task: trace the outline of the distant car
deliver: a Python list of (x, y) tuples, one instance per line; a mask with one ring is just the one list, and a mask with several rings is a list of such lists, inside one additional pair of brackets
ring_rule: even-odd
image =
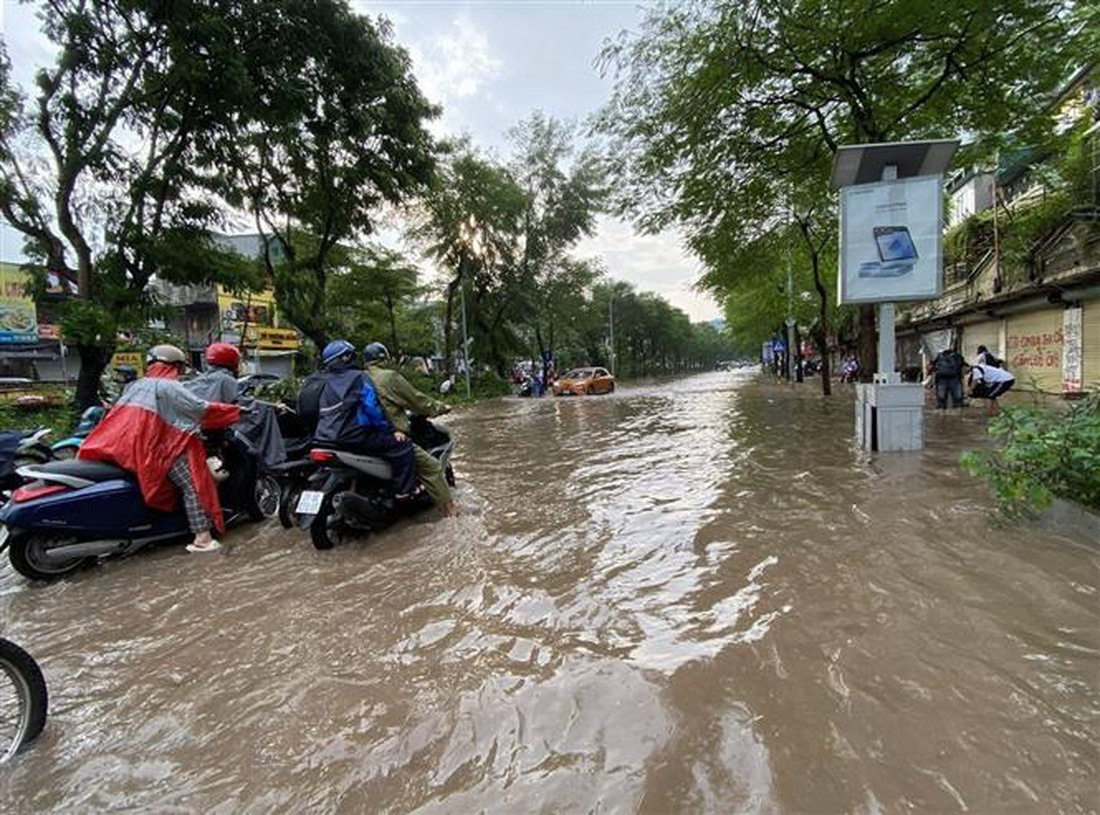
[(239, 391), (243, 394), (252, 394), (258, 388), (280, 381), (280, 377), (270, 373), (257, 373), (241, 376), (237, 379)]
[(555, 383), (553, 389), (555, 396), (572, 395), (590, 395), (604, 393), (612, 393), (615, 389), (614, 377), (604, 368), (592, 367), (571, 370), (560, 376)]

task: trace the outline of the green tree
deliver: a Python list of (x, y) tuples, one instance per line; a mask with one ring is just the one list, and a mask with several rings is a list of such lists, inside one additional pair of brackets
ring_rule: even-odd
[(118, 328), (142, 326), (154, 305), (148, 286), (154, 274), (174, 282), (203, 282), (220, 279), (238, 286), (250, 267), (212, 242), (210, 229), (219, 219), (212, 138), (227, 127), (232, 112), (251, 102), (243, 76), (249, 56), (239, 45), (246, 12), (228, 0), (190, 1), (152, 5), (89, 0), (55, 0), (40, 7), (43, 32), (58, 50), (54, 64), (38, 72), (33, 102), (13, 86), (6, 54), (0, 68), (0, 213), (25, 237), (27, 253), (47, 269), (75, 278), (80, 292), (63, 315), (63, 332), (82, 360), (76, 399), (81, 406), (95, 402), (100, 374), (112, 353)]
[(418, 282), (418, 270), (397, 251), (370, 245), (351, 251), (348, 264), (333, 270), (327, 293), (327, 313), (342, 332), (353, 337), (353, 341), (362, 344), (373, 341), (385, 340), (392, 355), (400, 355), (403, 345), (399, 328), (400, 319), (422, 292)]
[[(515, 150), (511, 164), (513, 175), (526, 193), (526, 205), (523, 215), (523, 236), (517, 271), (520, 286), (526, 290), (526, 320), (533, 330), (541, 359), (555, 351), (555, 327), (569, 309), (564, 301), (593, 282), (598, 272), (587, 265), (570, 260), (566, 255), (583, 237), (593, 234), (597, 216), (606, 197), (602, 172), (595, 152), (586, 150), (575, 156), (575, 127), (536, 111), (512, 129), (510, 136)], [(494, 320), (500, 322), (516, 298), (507, 297), (500, 302)]]
[[(1074, 24), (1075, 4), (1053, 0), (930, 0), (924, 2), (853, 0), (725, 0), (653, 7), (638, 34), (625, 36), (605, 48), (604, 65), (617, 72), (616, 92), (596, 124), (609, 138), (610, 173), (620, 181), (618, 205), (651, 231), (675, 224), (685, 231), (690, 247), (709, 265), (718, 264), (723, 249), (760, 239), (808, 198), (829, 196), (824, 180), (838, 145), (978, 133), (972, 155), (988, 149), (996, 135), (1008, 129), (1043, 139), (1052, 125), (1043, 108), (1051, 92), (1083, 55), (1083, 32)], [(860, 309), (860, 349), (864, 373), (874, 371), (874, 311), (867, 305)]]
[[(465, 286), (473, 290), (473, 307), (492, 308), (490, 301), (503, 299), (500, 292), (514, 288), (517, 270), (516, 261), (522, 232), (523, 214), (527, 206), (526, 195), (508, 169), (480, 155), (466, 141), (454, 145), (448, 160), (440, 170), (430, 190), (421, 202), (409, 234), (427, 256), (448, 275), (444, 291), (444, 356), (448, 373), (452, 370), (456, 299)], [(502, 320), (488, 324), (491, 330), (481, 336), (499, 367), (506, 359), (500, 331), (509, 329)], [(472, 322), (479, 324), (476, 312)]]
[(252, 73), (259, 106), (244, 112), (228, 149), (227, 199), (253, 213), (258, 231), (278, 241), (265, 241), (264, 246), (282, 245), (280, 258), (266, 251), (263, 259), (284, 315), (320, 348), (326, 343), (335, 325), (327, 306), (327, 287), (334, 268), (348, 263), (340, 244), (357, 242), (372, 233), (377, 210), (382, 204), (397, 205), (428, 189), (435, 167), (435, 145), (424, 125), (439, 112), (419, 91), (407, 52), (394, 44), (390, 28), (351, 11), (344, 0), (316, 0), (310, 3), (293, 3), (264, 44), (266, 56)]

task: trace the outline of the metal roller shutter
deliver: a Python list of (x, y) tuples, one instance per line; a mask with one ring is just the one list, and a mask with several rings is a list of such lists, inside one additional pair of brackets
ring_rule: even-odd
[(962, 328), (962, 341), (961, 348), (964, 359), (972, 365), (976, 362), (978, 353), (977, 348), (981, 345), (985, 346), (998, 357), (1004, 356), (1000, 347), (1000, 338), (1001, 320), (992, 320), (984, 322), (967, 325)]
[(1086, 390), (1100, 390), (1100, 300), (1091, 300), (1084, 302), (1082, 319), (1083, 385)]
[(1016, 378), (1017, 388), (1029, 390), (1034, 389), (1052, 393), (1061, 393), (1061, 377), (1063, 334), (1063, 308), (1057, 307), (1007, 317), (1005, 359), (1007, 368)]

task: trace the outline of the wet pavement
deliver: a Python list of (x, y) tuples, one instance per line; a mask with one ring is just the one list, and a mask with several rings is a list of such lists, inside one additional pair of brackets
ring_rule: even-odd
[(172, 546), (90, 569), (52, 585), (33, 585), (0, 568), (0, 624), (39, 658), (51, 687), (51, 718), (41, 739), (0, 774), (6, 812), (70, 812), (119, 807), (163, 812), (378, 811), (403, 812), (1090, 812), (1100, 807), (1100, 547), (1030, 527), (998, 527), (990, 521), (988, 491), (956, 466), (958, 451), (984, 442), (981, 410), (929, 417), (927, 452), (866, 457), (853, 447), (851, 394), (823, 401), (810, 385), (797, 392), (725, 372), (644, 387), (622, 387), (610, 398), (488, 402), (453, 418), (463, 518), (409, 521), (366, 542), (317, 553), (306, 536), (269, 525), (236, 529), (224, 556), (198, 557)]

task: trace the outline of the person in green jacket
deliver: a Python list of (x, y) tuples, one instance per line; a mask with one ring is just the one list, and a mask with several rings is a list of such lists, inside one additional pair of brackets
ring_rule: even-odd
[[(364, 350), (366, 372), (382, 405), (383, 410), (400, 437), (410, 437), (411, 431), (407, 411), (416, 415), (430, 418), (449, 413), (451, 409), (449, 405), (431, 398), (417, 390), (399, 372), (380, 366), (391, 357), (385, 345), (376, 342), (368, 345)], [(457, 515), (457, 511), (441, 462), (415, 443), (413, 447), (416, 463), (417, 473), (428, 494), (447, 516)]]

